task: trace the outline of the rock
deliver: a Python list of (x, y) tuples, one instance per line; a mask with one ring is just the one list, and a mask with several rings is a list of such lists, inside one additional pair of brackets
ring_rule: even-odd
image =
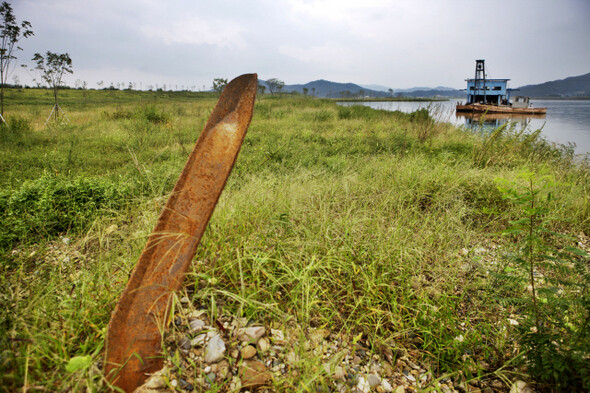
[(382, 371), (385, 376), (389, 378), (393, 376), (393, 370), (392, 366), (388, 363), (386, 361), (382, 367)]
[(532, 393), (532, 391), (530, 387), (529, 388), (525, 381), (517, 380), (512, 385), (510, 391), (510, 393)]
[(405, 387), (401, 385), (399, 387), (398, 385), (394, 392), (395, 393), (405, 393)]
[(190, 383), (182, 379), (179, 379), (179, 386), (182, 390), (189, 391), (193, 391), (194, 389), (193, 385)]
[(380, 385), (383, 389), (383, 391), (389, 393), (393, 391), (393, 387), (391, 385), (386, 379), (382, 379), (381, 381), (381, 385)]
[(373, 387), (380, 385), (381, 381), (381, 379), (378, 375), (372, 374), (368, 374), (366, 379), (370, 386)]
[(205, 376), (205, 380), (210, 384), (212, 385), (215, 382), (216, 374), (212, 372), (210, 373), (209, 373)]
[(268, 339), (264, 337), (263, 337), (258, 340), (257, 345), (258, 351), (262, 354), (266, 353), (269, 349), (270, 351), (270, 343)]
[(242, 388), (249, 389), (256, 389), (260, 387), (265, 385), (271, 381), (272, 377), (271, 373), (267, 369), (262, 362), (255, 360), (245, 360), (241, 365), (238, 371), (238, 373), (241, 383)]
[(377, 363), (373, 363), (375, 364), (371, 364), (370, 369), (371, 373), (374, 374), (379, 375), (382, 371), (382, 367)]
[(225, 344), (223, 340), (219, 334), (217, 334), (210, 339), (207, 345), (205, 353), (205, 357), (204, 359), (206, 363), (215, 363), (220, 361), (223, 357), (225, 353), (226, 349)]
[(186, 304), (190, 303), (190, 299), (186, 296), (185, 296), (180, 299), (181, 304)]
[(357, 387), (358, 392), (361, 393), (369, 393), (371, 389), (371, 387), (368, 381), (363, 377), (359, 377)]
[(151, 377), (150, 377), (143, 386), (144, 388), (149, 389), (158, 389), (165, 388), (166, 386), (166, 380), (163, 376), (159, 375), (155, 375)]
[(227, 360), (223, 360), (213, 366), (216, 366), (214, 370), (218, 378), (216, 380), (221, 381), (225, 380), (229, 373), (229, 363)]
[(188, 316), (189, 319), (197, 319), (201, 317), (202, 315), (206, 314), (206, 310), (194, 310), (196, 311), (192, 311)]
[(299, 357), (295, 352), (291, 351), (287, 354), (286, 358), (286, 362), (291, 365), (293, 365), (298, 362), (300, 361)]
[(257, 327), (253, 327), (243, 328), (237, 329), (237, 336), (239, 340), (246, 342), (255, 342), (265, 335), (266, 331), (265, 327), (259, 326)]
[(241, 390), (241, 382), (238, 376), (234, 376), (231, 381), (230, 383), (230, 387), (229, 391), (232, 392), (237, 392)]
[(519, 324), (519, 323), (516, 319), (508, 318), (507, 321), (508, 321), (510, 325), (514, 326), (518, 326)]
[(279, 329), (271, 329), (271, 337), (274, 343), (284, 343), (285, 338), (284, 335), (283, 331)]
[(455, 391), (454, 389), (445, 384), (443, 384), (442, 386), (441, 384), (441, 389), (442, 393), (454, 393)]
[(330, 332), (328, 329), (313, 329), (315, 330), (310, 330), (309, 334), (309, 338), (310, 340), (313, 344), (318, 345), (329, 336)]
[(191, 340), (189, 339), (185, 336), (183, 336), (180, 340), (179, 344), (180, 348), (184, 349), (188, 349), (187, 350), (191, 348)]
[(199, 319), (194, 319), (190, 321), (189, 325), (190, 329), (190, 333), (194, 333), (202, 331), (206, 325), (205, 322)]
[(335, 380), (340, 380), (344, 381), (346, 376), (346, 374), (343, 368), (338, 366), (334, 369), (334, 372), (332, 378)]
[(206, 335), (202, 334), (197, 336), (189, 342), (192, 347), (202, 346), (206, 343), (205, 342)]
[(407, 360), (407, 364), (413, 369), (416, 370), (420, 370), (420, 367), (416, 364), (409, 360)]
[(243, 359), (250, 359), (255, 356), (256, 356), (257, 352), (256, 347), (255, 349), (252, 345), (248, 345), (242, 348), (241, 348), (240, 352)]

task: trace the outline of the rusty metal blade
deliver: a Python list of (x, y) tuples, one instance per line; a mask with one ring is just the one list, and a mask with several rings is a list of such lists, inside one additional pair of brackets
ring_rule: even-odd
[(159, 370), (163, 364), (161, 349), (161, 329), (165, 324), (172, 293), (179, 289), (215, 206), (233, 166), (251, 120), (257, 87), (257, 74), (245, 74), (231, 81), (223, 91), (188, 160), (166, 204), (111, 317), (107, 332), (105, 374), (109, 381), (126, 392), (131, 392), (146, 380), (146, 374)]

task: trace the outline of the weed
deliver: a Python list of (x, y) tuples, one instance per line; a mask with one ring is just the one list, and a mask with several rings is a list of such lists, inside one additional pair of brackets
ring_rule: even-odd
[(138, 109), (136, 114), (138, 118), (147, 120), (149, 122), (155, 124), (165, 123), (170, 120), (168, 115), (159, 111), (158, 110), (155, 105), (141, 105)]
[(5, 143), (14, 143), (20, 141), (23, 137), (25, 135), (31, 132), (32, 129), (30, 121), (26, 118), (16, 115), (18, 116), (8, 117), (6, 124), (5, 122), (0, 123), (0, 142)]
[[(590, 366), (588, 362), (590, 355), (590, 254), (571, 245), (572, 239), (550, 230), (549, 225), (552, 218), (548, 207), (553, 195), (554, 183), (550, 177), (539, 177), (533, 173), (529, 172), (521, 175), (525, 185), (500, 180), (498, 186), (505, 197), (518, 206), (521, 217), (511, 223), (502, 234), (511, 238), (514, 243), (514, 252), (508, 254), (508, 263), (496, 277), (498, 283), (506, 285), (509, 293), (516, 297), (511, 300), (522, 305), (521, 311), (522, 319), (518, 327), (519, 337), (529, 371), (536, 380), (553, 389), (573, 391), (587, 391), (590, 387)], [(522, 287), (528, 288), (522, 296)]]
[(101, 179), (81, 178), (70, 180), (50, 174), (46, 174), (37, 180), (26, 182), (20, 189), (13, 191), (4, 191), (0, 193), (0, 250), (6, 250), (18, 243), (38, 241), (70, 232), (76, 232), (84, 228), (99, 214), (103, 214), (107, 211), (113, 211), (124, 206), (129, 195), (129, 187), (124, 184), (117, 185)]

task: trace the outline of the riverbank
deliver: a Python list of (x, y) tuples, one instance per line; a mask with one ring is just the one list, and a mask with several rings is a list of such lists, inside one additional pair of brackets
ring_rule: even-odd
[[(380, 111), (360, 106), (337, 106), (335, 102), (301, 97), (259, 98), (243, 148), (199, 248), (197, 256), (171, 311), (172, 321), (165, 332), (164, 348), (170, 368), (163, 381), (166, 390), (179, 390), (206, 388), (222, 392), (244, 383), (238, 352), (252, 344), (268, 378), (265, 383), (270, 391), (334, 390), (340, 385), (365, 391), (365, 382), (380, 380), (372, 389), (405, 389), (409, 391), (489, 389), (505, 392), (520, 378), (538, 390), (558, 386), (580, 387), (587, 377), (580, 366), (590, 350), (579, 342), (589, 313), (582, 302), (588, 295), (587, 249), (590, 232), (590, 172), (584, 163), (574, 164), (568, 152), (554, 147), (535, 134), (519, 134), (504, 126), (493, 133), (477, 134), (433, 121), (425, 109), (410, 114)], [(105, 391), (105, 382), (101, 375), (105, 332), (109, 317), (169, 193), (215, 103), (215, 97), (134, 94), (125, 92), (83, 97), (84, 91), (70, 91), (62, 106), (70, 121), (68, 125), (42, 127), (51, 107), (51, 97), (39, 94), (5, 109), (10, 128), (0, 129), (0, 167), (4, 175), (0, 185), (0, 383), (11, 392), (25, 385), (52, 391)], [(269, 346), (236, 339), (229, 333), (245, 324), (264, 327)], [(543, 353), (561, 367), (557, 380), (547, 380), (525, 359), (535, 359)], [(228, 345), (219, 362), (207, 364), (202, 357), (206, 342), (219, 333)], [(549, 337), (560, 346), (532, 350), (530, 345)], [(536, 312), (544, 317), (535, 336)]]

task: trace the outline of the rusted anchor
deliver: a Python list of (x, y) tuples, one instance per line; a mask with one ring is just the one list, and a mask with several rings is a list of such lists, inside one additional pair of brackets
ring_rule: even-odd
[(161, 350), (161, 328), (166, 325), (171, 297), (174, 291), (179, 289), (202, 236), (238, 154), (252, 117), (257, 87), (257, 74), (245, 74), (231, 81), (223, 91), (188, 160), (165, 206), (111, 317), (107, 333), (105, 364), (105, 375), (112, 384), (126, 392), (132, 392), (145, 381), (147, 375), (160, 369), (164, 365)]

